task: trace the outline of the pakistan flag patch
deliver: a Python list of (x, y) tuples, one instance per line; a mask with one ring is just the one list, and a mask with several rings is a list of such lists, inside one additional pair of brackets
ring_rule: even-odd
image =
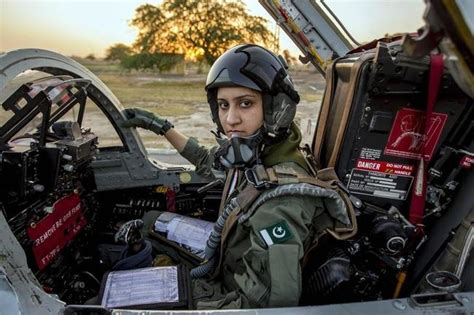
[(267, 246), (271, 246), (271, 245), (285, 242), (293, 236), (286, 222), (285, 221), (281, 221), (269, 227), (268, 227), (261, 230), (259, 232), (267, 245)]

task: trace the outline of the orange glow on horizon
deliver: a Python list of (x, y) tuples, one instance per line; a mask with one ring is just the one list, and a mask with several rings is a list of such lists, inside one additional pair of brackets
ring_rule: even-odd
[[(0, 52), (23, 48), (40, 48), (54, 51), (67, 55), (86, 56), (93, 53), (97, 57), (104, 57), (107, 48), (118, 43), (122, 43), (130, 46), (137, 37), (137, 29), (130, 27), (130, 21), (134, 18), (135, 8), (150, 1), (144, 0), (75, 0), (71, 1), (61, 0), (0, 0)], [(327, 2), (356, 39), (361, 42), (380, 37), (387, 33), (411, 31), (415, 31), (423, 24), (422, 20), (423, 12), (425, 6), (422, 0), (392, 1), (347, 1), (327, 0)], [(270, 21), (270, 29), (275, 28), (275, 23), (266, 11), (255, 0), (243, 0), (252, 14), (266, 18)], [(289, 49), (291, 53), (298, 54), (299, 50), (283, 32), (280, 42), (281, 49)], [(187, 59), (196, 60), (203, 57), (202, 51), (195, 50), (184, 52)], [(152, 4), (159, 4), (161, 0), (156, 0)], [(366, 12), (372, 12), (369, 16)]]

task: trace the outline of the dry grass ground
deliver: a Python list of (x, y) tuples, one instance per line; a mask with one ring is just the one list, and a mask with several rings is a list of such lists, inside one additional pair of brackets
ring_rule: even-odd
[(185, 77), (180, 81), (146, 81), (135, 76), (113, 75), (104, 75), (100, 77), (109, 87), (119, 99), (125, 107), (137, 106), (147, 108), (156, 113), (161, 115), (173, 117), (192, 114), (195, 103), (206, 103), (203, 87), (204, 81), (193, 82), (185, 81)]
[[(147, 72), (126, 72), (120, 69), (118, 65), (99, 61), (80, 60), (83, 64), (93, 72), (111, 89), (121, 102), (124, 107), (141, 107), (167, 118), (185, 134), (194, 136), (199, 139), (201, 143), (208, 145), (216, 144), (213, 135), (208, 131), (214, 127), (209, 116), (209, 110), (204, 89), (206, 74), (196, 74), (190, 66), (186, 75), (168, 74), (162, 74)], [(295, 121), (300, 125), (303, 135), (303, 140), (309, 144), (316, 121), (320, 103), (325, 84), (323, 78), (312, 67), (300, 66), (289, 69), (301, 98)], [(159, 147), (170, 148), (169, 144), (152, 133), (139, 130), (146, 147)], [(107, 139), (102, 138), (102, 144), (107, 143)]]
[[(209, 131), (215, 128), (210, 118), (209, 110), (204, 89), (206, 73), (200, 74), (192, 65), (187, 67), (186, 74), (162, 74), (150, 72), (127, 72), (122, 70), (118, 64), (95, 60), (78, 60), (101, 79), (112, 91), (118, 98), (124, 107), (142, 107), (166, 118), (172, 122), (176, 128), (188, 135), (196, 137), (204, 145), (215, 145), (215, 138)], [(325, 84), (323, 77), (309, 67), (300, 66), (290, 69), (295, 85), (301, 96), (301, 101), (298, 107), (295, 120), (303, 131), (303, 142), (310, 143), (315, 125)], [(121, 145), (120, 138), (113, 131), (113, 127), (97, 107), (92, 104), (88, 104), (85, 117), (84, 126), (92, 129), (99, 137), (101, 146)], [(165, 139), (150, 132), (138, 129), (146, 147), (157, 148), (172, 148)], [(12, 115), (8, 112), (0, 111), (0, 124), (4, 123)]]
[[(191, 135), (199, 139), (201, 143), (208, 145), (216, 144), (213, 135), (208, 131), (214, 128), (209, 115), (209, 111), (204, 90), (206, 74), (199, 74), (191, 67), (187, 67), (188, 71), (187, 75), (167, 74), (162, 74), (147, 72), (124, 72), (117, 65), (94, 61), (82, 63), (98, 76), (114, 93), (122, 103), (124, 107), (132, 107), (136, 106), (144, 108), (167, 118), (180, 130), (187, 135)], [(311, 143), (312, 136), (317, 117), (325, 83), (321, 75), (310, 66), (297, 66), (290, 69), (296, 87), (300, 93), (301, 99), (295, 120), (299, 125), (303, 134), (303, 142)], [(140, 134), (147, 147), (159, 147), (170, 148), (169, 144), (152, 133), (140, 130)]]

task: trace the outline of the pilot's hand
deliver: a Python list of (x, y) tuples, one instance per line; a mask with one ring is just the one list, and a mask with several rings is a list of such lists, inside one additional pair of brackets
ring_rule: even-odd
[(124, 111), (126, 118), (128, 119), (121, 123), (121, 127), (138, 127), (150, 130), (159, 135), (163, 135), (170, 129), (174, 127), (169, 121), (141, 108), (129, 108)]
[(115, 241), (120, 243), (127, 244), (132, 244), (137, 242), (141, 240), (141, 236), (140, 229), (143, 227), (144, 223), (141, 219), (136, 219), (127, 222), (120, 226), (119, 230), (116, 233), (114, 237)]

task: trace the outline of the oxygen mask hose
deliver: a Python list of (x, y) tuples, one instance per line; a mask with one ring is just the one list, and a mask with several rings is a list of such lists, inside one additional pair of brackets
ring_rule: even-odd
[(192, 279), (199, 278), (203, 277), (214, 269), (216, 260), (216, 253), (221, 241), (222, 231), (225, 223), (231, 212), (239, 208), (235, 197), (225, 206), (224, 210), (216, 222), (206, 244), (205, 253), (205, 261), (200, 265), (192, 269), (190, 273)]

